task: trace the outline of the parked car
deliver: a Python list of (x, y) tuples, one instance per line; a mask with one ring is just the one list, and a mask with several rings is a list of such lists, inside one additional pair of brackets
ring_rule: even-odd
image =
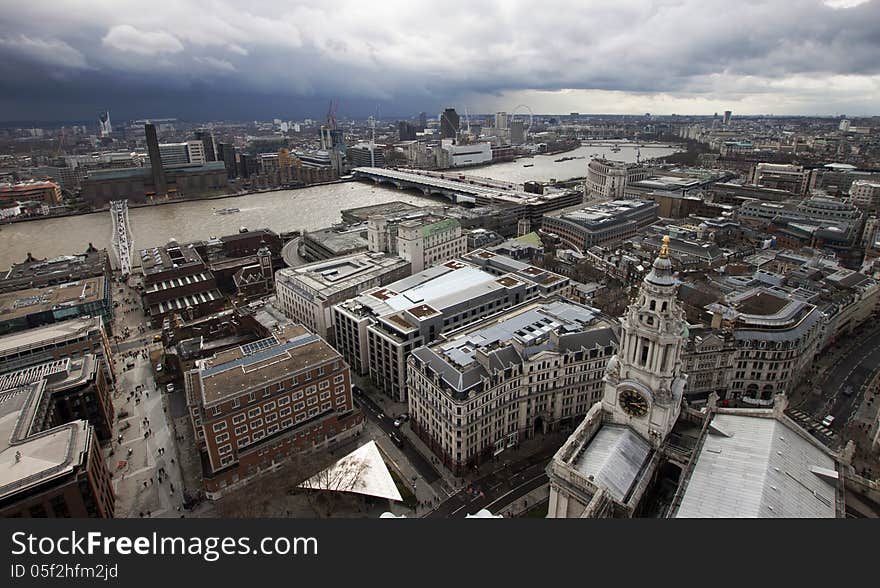
[(843, 394), (847, 396), (852, 396), (854, 392), (854, 388), (850, 385), (847, 385), (843, 390)]
[(175, 388), (173, 383), (169, 383), (168, 385), (167, 383), (166, 389), (168, 393), (172, 393), (173, 392)]
[(403, 447), (404, 443), (403, 439), (398, 435), (395, 433), (391, 433), (390, 437), (391, 437), (392, 441), (399, 447)]
[(832, 415), (828, 415), (822, 420), (821, 424), (826, 427), (830, 427), (836, 418)]
[(403, 423), (403, 421), (398, 418), (393, 421), (393, 426), (399, 428)]
[(409, 418), (410, 418), (408, 413), (402, 413), (396, 418), (402, 422), (405, 422), (409, 420)]
[(161, 363), (157, 363), (155, 367), (155, 368), (157, 372), (161, 372), (163, 368)]

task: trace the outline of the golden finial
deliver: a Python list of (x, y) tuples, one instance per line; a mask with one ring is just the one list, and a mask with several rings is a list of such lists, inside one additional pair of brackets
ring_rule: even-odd
[(668, 235), (665, 235), (662, 240), (662, 245), (660, 249), (659, 256), (661, 258), (668, 258), (669, 252), (669, 243), (670, 239)]

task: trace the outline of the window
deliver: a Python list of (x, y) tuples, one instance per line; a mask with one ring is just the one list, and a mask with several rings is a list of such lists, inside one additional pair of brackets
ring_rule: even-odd
[(265, 421), (268, 423), (277, 421), (278, 417), (278, 413), (271, 413), (273, 414), (269, 414), (265, 415)]
[(255, 442), (263, 438), (265, 435), (263, 431), (257, 431), (253, 433), (253, 438), (254, 442)]
[(223, 455), (230, 453), (232, 450), (231, 444), (226, 444), (219, 447), (218, 448), (218, 454)]
[(227, 424), (225, 420), (217, 423), (216, 422), (213, 426), (213, 430), (215, 433), (218, 432), (225, 430), (227, 428)]
[(240, 405), (238, 398), (235, 398), (232, 402), (232, 408), (238, 408)]
[(221, 465), (224, 466), (231, 464), (233, 460), (232, 456), (226, 456), (221, 458)]
[(263, 425), (263, 419), (257, 419), (253, 421), (252, 421), (250, 425), (252, 429), (262, 427)]
[(282, 428), (286, 428), (291, 427), (293, 423), (292, 419), (286, 419), (281, 422), (281, 426)]
[(344, 393), (345, 389), (345, 387), (343, 386), (338, 386), (334, 389), (337, 394), (341, 394)]
[(286, 407), (279, 410), (279, 416), (283, 417), (287, 416), (291, 414), (291, 409), (290, 407)]
[(233, 415), (232, 422), (235, 426), (236, 425), (243, 423), (245, 421), (246, 417), (244, 413), (241, 413), (234, 416)]
[(272, 426), (267, 427), (267, 434), (271, 435), (275, 433), (279, 430), (279, 426), (276, 424), (270, 425)]
[(293, 407), (295, 411), (302, 411), (305, 407), (305, 406), (304, 402), (298, 402)]
[(326, 402), (321, 404), (321, 409), (322, 411), (326, 411), (331, 409), (332, 405), (330, 402)]
[(313, 397), (308, 398), (307, 403), (310, 406), (317, 404), (318, 400), (318, 398), (313, 396)]
[(297, 400), (303, 398), (304, 394), (303, 391), (295, 391), (292, 396), (293, 400)]
[(237, 446), (240, 448), (244, 447), (249, 444), (250, 444), (250, 438), (249, 436), (245, 436), (240, 438), (237, 440)]
[(316, 407), (314, 408), (309, 409), (308, 414), (309, 417), (312, 417), (318, 414), (318, 408)]
[(217, 406), (212, 407), (211, 411), (213, 416), (219, 416), (220, 412), (220, 407), (219, 405)]
[(291, 400), (289, 396), (286, 396), (279, 398), (277, 402), (279, 407), (280, 406), (284, 406), (289, 404)]
[(247, 432), (248, 430), (248, 426), (246, 425), (242, 425), (244, 426), (236, 427), (234, 431), (236, 436), (240, 436)]
[(261, 413), (261, 408), (260, 410), (259, 406), (248, 411), (248, 417), (250, 418), (254, 418), (260, 415)]
[(321, 400), (325, 400), (329, 398), (330, 397), (330, 393), (328, 390), (327, 392), (323, 392), (320, 394), (320, 398)]
[(271, 411), (275, 409), (276, 405), (275, 401), (273, 401), (267, 403), (263, 405), (263, 410), (266, 411)]
[(325, 390), (329, 388), (330, 386), (330, 382), (326, 380), (325, 380), (319, 383), (319, 390)]
[(310, 394), (309, 395), (316, 393), (316, 386), (314, 385), (310, 385), (306, 390), (306, 394)]
[(229, 433), (223, 433), (221, 434), (216, 436), (215, 439), (216, 443), (223, 443), (229, 440)]
[(333, 380), (334, 384), (339, 384), (343, 383), (344, 379), (344, 376), (340, 374), (340, 375), (335, 376)]
[(298, 423), (304, 420), (305, 420), (306, 416), (305, 413), (300, 413), (296, 415), (295, 420)]

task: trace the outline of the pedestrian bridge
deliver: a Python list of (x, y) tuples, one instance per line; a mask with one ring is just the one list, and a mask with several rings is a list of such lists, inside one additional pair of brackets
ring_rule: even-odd
[(358, 179), (368, 179), (377, 184), (389, 184), (401, 189), (418, 189), (426, 196), (441, 196), (455, 203), (475, 203), (479, 197), (488, 200), (522, 200), (532, 198), (536, 195), (518, 190), (515, 185), (488, 179), (461, 175), (451, 172), (443, 173), (420, 170), (411, 170), (405, 171), (371, 167), (360, 167), (352, 169), (352, 175)]

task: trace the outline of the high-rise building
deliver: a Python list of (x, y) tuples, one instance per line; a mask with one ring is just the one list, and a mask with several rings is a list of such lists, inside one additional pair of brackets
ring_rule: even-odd
[(521, 144), (525, 143), (525, 125), (523, 120), (514, 120), (510, 122), (510, 140), (511, 144)]
[(218, 160), (217, 151), (217, 146), (212, 132), (208, 130), (202, 130), (194, 132), (196, 139), (202, 142), (205, 160), (209, 162)]
[(99, 114), (99, 133), (101, 137), (109, 137), (112, 133), (112, 127), (110, 119), (109, 111), (106, 111)]
[(419, 117), (419, 130), (424, 131), (427, 126), (427, 116), (425, 112), (420, 112)]
[(146, 123), (144, 127), (145, 129), (145, 135), (150, 163), (154, 189), (156, 197), (163, 197), (167, 195), (167, 185), (163, 167), (156, 128), (152, 123)]
[(507, 113), (502, 111), (503, 112), (496, 112), (494, 119), (494, 125), (496, 129), (500, 130), (504, 130), (508, 128), (508, 118)]
[(229, 143), (217, 143), (217, 152), (218, 160), (223, 161), (227, 171), (227, 175), (230, 180), (238, 177), (238, 167), (236, 159), (236, 150), (235, 146)]
[(840, 121), (839, 126), (839, 130), (843, 132), (848, 132), (850, 128), (851, 123), (848, 119), (844, 119)]
[(454, 108), (447, 108), (440, 116), (440, 122), (441, 138), (454, 139), (457, 137), (460, 126), (460, 118)]
[(399, 121), (397, 125), (398, 129), (399, 141), (411, 141), (416, 139), (416, 134), (417, 130), (415, 126), (405, 121)]
[(723, 122), (724, 126), (729, 124), (731, 119), (732, 111), (728, 110), (724, 112)]

